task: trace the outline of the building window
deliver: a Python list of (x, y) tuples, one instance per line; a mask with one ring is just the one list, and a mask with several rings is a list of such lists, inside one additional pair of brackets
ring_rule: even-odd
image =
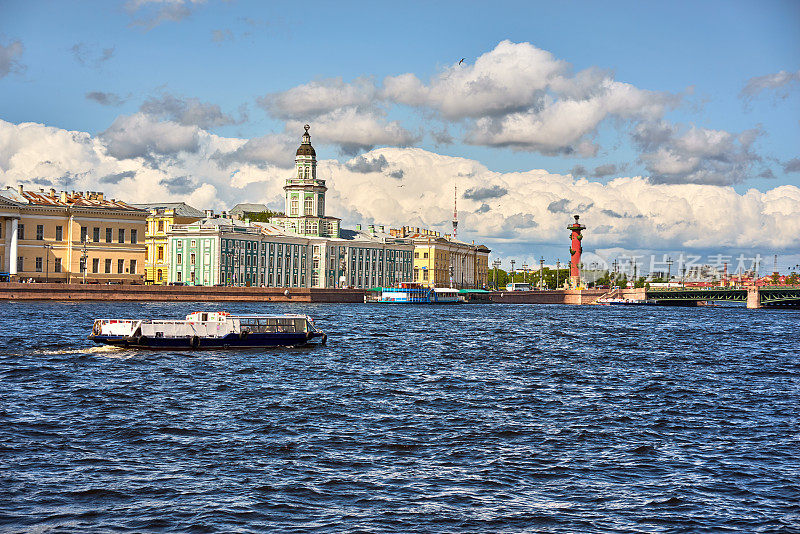
[(164, 230), (164, 221), (160, 221), (162, 220), (158, 221), (158, 232), (163, 232)]
[(423, 280), (427, 281), (429, 279), (428, 270), (423, 270)]
[(423, 258), (425, 259), (429, 258), (429, 254), (426, 252), (424, 253), (423, 254)]
[[(136, 260), (130, 260), (130, 274), (136, 274)], [(131, 232), (135, 232), (135, 229), (134, 231)]]
[(120, 274), (124, 273), (124, 260), (122, 259), (118, 259), (117, 266), (117, 273)]
[(306, 197), (304, 205), (305, 215), (313, 215), (313, 197)]
[(190, 274), (191, 283), (194, 284), (195, 282), (195, 273), (193, 270)]
[(23, 266), (24, 268), (23, 257), (19, 256), (18, 258), (17, 256), (17, 270), (18, 272), (22, 272), (24, 271)]
[(17, 236), (19, 240), (23, 240), (24, 238), (24, 224), (19, 224), (18, 227), (18, 236)]
[(44, 226), (42, 225), (37, 225), (36, 232), (36, 239), (39, 240), (43, 240), (44, 238), (43, 233), (44, 235)]
[(55, 258), (54, 263), (54, 272), (59, 273), (62, 271), (62, 262), (61, 258)]
[(182, 241), (177, 241), (176, 244), (176, 248), (181, 249), (182, 247)]
[(291, 201), (290, 206), (290, 215), (293, 216), (297, 216), (298, 214), (299, 204), (299, 200), (293, 198)]
[(182, 273), (183, 272), (179, 271), (177, 273), (177, 282), (182, 282)]
[(111, 243), (113, 239), (113, 229), (111, 228), (106, 228), (105, 242), (107, 243)]
[(92, 241), (95, 242), (99, 242), (100, 240), (100, 228), (98, 227), (94, 227), (93, 230), (93, 236)]
[(179, 253), (177, 255), (177, 263), (178, 265), (182, 264), (182, 255), (183, 254)]
[(190, 263), (191, 265), (195, 265), (196, 256), (195, 253), (191, 253), (190, 256)]
[(158, 282), (162, 282), (163, 280), (163, 272), (160, 268), (158, 271), (157, 269), (157, 280)]
[(131, 232), (131, 244), (137, 244), (138, 231), (136, 229), (132, 229)]
[(55, 233), (55, 240), (58, 241), (62, 241), (63, 239), (63, 226), (56, 226)]
[(164, 257), (164, 248), (163, 246), (159, 246), (157, 250), (157, 261), (163, 261)]
[(43, 258), (41, 257), (36, 257), (35, 260), (35, 268), (36, 272), (42, 272), (43, 262)]
[(92, 261), (92, 272), (95, 273), (99, 273), (99, 258), (93, 258)]
[(192, 248), (196, 247), (196, 242), (195, 240), (191, 240), (191, 245), (190, 245)]
[(124, 243), (125, 237), (125, 229), (121, 228), (118, 232), (118, 243)]
[(111, 274), (112, 270), (112, 260), (110, 259), (105, 259), (104, 264), (104, 268), (105, 266), (104, 272), (107, 274)]

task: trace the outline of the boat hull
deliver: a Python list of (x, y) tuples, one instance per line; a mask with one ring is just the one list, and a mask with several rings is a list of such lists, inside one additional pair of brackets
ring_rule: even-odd
[(323, 345), (327, 340), (327, 335), (323, 333), (313, 332), (311, 333), (251, 333), (245, 336), (237, 334), (230, 334), (223, 337), (207, 338), (201, 338), (197, 336), (177, 338), (169, 337), (152, 337), (140, 336), (133, 338), (125, 336), (91, 335), (88, 338), (96, 343), (123, 347), (156, 350), (192, 350), (215, 349), (256, 348), (268, 347), (299, 346), (308, 344), (317, 337)]

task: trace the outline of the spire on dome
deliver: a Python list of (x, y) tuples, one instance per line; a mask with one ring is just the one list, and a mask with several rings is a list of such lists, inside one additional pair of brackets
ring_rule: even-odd
[(297, 149), (296, 156), (310, 156), (315, 157), (315, 150), (311, 144), (309, 131), (310, 127), (307, 123), (304, 127), (305, 132), (302, 136), (302, 141), (300, 147)]

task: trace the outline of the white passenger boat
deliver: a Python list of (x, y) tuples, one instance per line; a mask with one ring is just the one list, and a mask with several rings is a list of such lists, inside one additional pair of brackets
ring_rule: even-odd
[(89, 338), (97, 343), (136, 348), (169, 349), (243, 348), (303, 345), (318, 337), (323, 345), (327, 340), (327, 334), (317, 329), (309, 315), (232, 315), (226, 312), (196, 312), (187, 315), (185, 320), (96, 319)]
[(395, 287), (384, 287), (374, 288), (368, 291), (365, 295), (365, 303), (384, 303), (407, 304), (457, 304), (461, 302), (458, 290), (450, 288), (435, 288), (431, 289), (423, 286), (417, 283), (404, 282)]

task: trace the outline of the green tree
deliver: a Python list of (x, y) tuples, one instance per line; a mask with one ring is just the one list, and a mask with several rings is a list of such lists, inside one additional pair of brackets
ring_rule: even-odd
[(610, 275), (609, 271), (606, 270), (595, 282), (595, 286), (609, 286), (610, 284)]
[(266, 211), (264, 212), (244, 212), (243, 217), (253, 222), (269, 222), (270, 218), (284, 214), (283, 212), (273, 211)]

